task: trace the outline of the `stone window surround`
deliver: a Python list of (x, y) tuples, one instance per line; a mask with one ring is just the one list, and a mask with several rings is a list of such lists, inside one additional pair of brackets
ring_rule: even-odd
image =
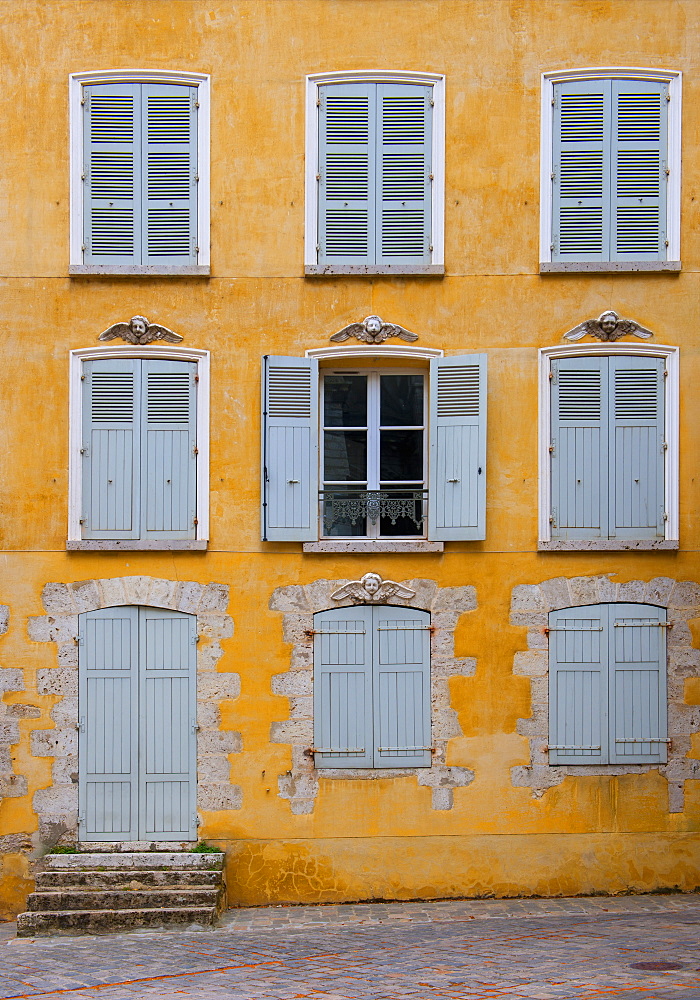
[(55, 642), (57, 646), (57, 666), (37, 671), (37, 687), (40, 694), (58, 696), (50, 715), (55, 728), (35, 729), (31, 735), (31, 755), (35, 757), (53, 757), (52, 785), (35, 791), (33, 803), (39, 822), (39, 831), (33, 838), (35, 850), (40, 853), (60, 840), (74, 842), (77, 835), (78, 797), (78, 646), (75, 640), (79, 630), (79, 614), (103, 608), (138, 605), (162, 608), (195, 615), (197, 620), (197, 635), (206, 642), (199, 641), (197, 648), (197, 805), (198, 811), (235, 810), (242, 808), (241, 788), (230, 783), (230, 754), (242, 751), (241, 733), (221, 729), (220, 702), (240, 695), (240, 674), (216, 670), (223, 652), (220, 640), (233, 636), (233, 621), (226, 611), (229, 599), (229, 586), (217, 583), (202, 584), (192, 581), (179, 581), (140, 576), (84, 580), (72, 583), (46, 583), (42, 593), (42, 601), (47, 615), (28, 618), (29, 639), (40, 642)]
[[(688, 620), (700, 617), (700, 585), (690, 581), (678, 581), (665, 577), (615, 584), (609, 574), (590, 577), (556, 578), (513, 587), (510, 612), (510, 625), (527, 627), (527, 651), (515, 652), (513, 673), (531, 678), (532, 715), (518, 720), (517, 732), (528, 738), (530, 749), (530, 764), (511, 768), (511, 780), (514, 787), (531, 787), (534, 797), (540, 798), (546, 790), (563, 782), (566, 777), (637, 774), (657, 771), (668, 780), (669, 813), (679, 813), (684, 811), (684, 781), (700, 779), (700, 761), (686, 757), (691, 748), (691, 735), (700, 731), (700, 707), (684, 703), (684, 683), (686, 678), (700, 676), (700, 650), (694, 648)], [(549, 738), (548, 669), (548, 638), (545, 632), (550, 611), (601, 603), (646, 603), (664, 607), (672, 626), (667, 635), (667, 682), (668, 732), (671, 740), (667, 764), (550, 765), (545, 749)]]
[(388, 768), (384, 769), (316, 768), (309, 748), (313, 746), (313, 641), (314, 613), (336, 607), (348, 607), (361, 603), (348, 597), (338, 601), (331, 600), (332, 593), (351, 581), (345, 579), (318, 579), (308, 584), (279, 587), (272, 593), (269, 605), (271, 610), (283, 613), (283, 639), (292, 646), (289, 670), (272, 676), (272, 693), (289, 698), (289, 716), (271, 724), (270, 742), (291, 746), (292, 768), (278, 777), (279, 797), (290, 800), (291, 812), (296, 815), (312, 814), (322, 779), (378, 780), (386, 778), (416, 776), (419, 785), (432, 787), (432, 809), (451, 810), (454, 803), (454, 788), (468, 786), (476, 776), (471, 769), (445, 764), (449, 739), (463, 735), (457, 716), (450, 703), (449, 678), (453, 676), (472, 676), (476, 668), (476, 658), (456, 658), (454, 654), (454, 633), (461, 616), (477, 608), (475, 587), (441, 587), (431, 579), (402, 580), (403, 585), (416, 592), (410, 600), (393, 597), (376, 604), (415, 608), (428, 611), (435, 630), (431, 635), (431, 742), (435, 750), (430, 768)]

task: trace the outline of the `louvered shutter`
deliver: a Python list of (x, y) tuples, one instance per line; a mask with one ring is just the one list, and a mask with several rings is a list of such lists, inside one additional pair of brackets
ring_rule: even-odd
[(377, 207), (376, 230), (377, 263), (398, 264), (429, 263), (431, 238), (431, 106), (432, 88), (411, 85), (377, 84), (377, 147), (376, 170)]
[(196, 363), (183, 361), (144, 359), (142, 363), (142, 417), (141, 421), (143, 502), (142, 535), (149, 538), (194, 538), (196, 509)]
[(373, 679), (374, 725), (374, 767), (429, 767), (431, 763), (430, 676), (430, 614), (409, 608), (375, 607), (373, 611), (374, 633)]
[(648, 81), (614, 80), (612, 84), (612, 211), (611, 260), (666, 260), (666, 225), (667, 107), (668, 83)]
[(83, 396), (82, 485), (82, 538), (126, 539), (139, 537), (141, 513), (140, 495), (141, 447), (139, 428), (141, 404), (141, 361), (137, 359), (107, 359), (84, 362)]
[(195, 616), (164, 610), (144, 607), (139, 609), (141, 667), (140, 671), (139, 836), (141, 840), (170, 841), (197, 840), (195, 819), (196, 799), (196, 622)]
[(144, 209), (142, 219), (143, 264), (184, 265), (196, 263), (197, 221), (196, 205), (197, 171), (197, 88), (162, 84), (142, 84), (142, 127)]
[(319, 129), (319, 264), (366, 264), (375, 262), (376, 175), (376, 84), (359, 84), (326, 85), (320, 88)]
[(318, 538), (318, 364), (316, 359), (272, 356), (263, 358), (263, 435), (262, 538), (269, 541), (312, 541)]
[(373, 646), (373, 608), (365, 606), (327, 610), (314, 615), (314, 740), (316, 767), (340, 767), (369, 768), (373, 766), (372, 660)]
[(84, 162), (83, 166), (85, 237), (84, 263), (88, 264), (123, 265), (141, 263), (141, 203), (142, 197), (140, 117), (141, 87), (133, 84), (104, 84), (84, 87)]
[(666, 657), (666, 628), (659, 624), (666, 621), (666, 610), (651, 606), (630, 604), (609, 605), (610, 613), (610, 763), (665, 763), (667, 758)]
[(609, 358), (609, 396), (612, 401), (610, 419), (610, 536), (620, 538), (663, 538), (665, 534), (664, 507), (664, 360), (659, 358), (614, 356)]
[(608, 537), (608, 463), (608, 357), (576, 357), (553, 360), (552, 365), (551, 394), (552, 430), (551, 457), (551, 500), (552, 538), (559, 539)]
[(430, 363), (430, 421), (429, 492), (428, 507), (430, 540), (485, 539), (486, 449), (487, 356), (482, 354), (432, 359)]
[(79, 836), (82, 841), (139, 840), (138, 831), (138, 608), (118, 607), (82, 614), (79, 619)]
[(610, 225), (611, 203), (610, 176), (611, 80), (591, 80), (559, 82), (554, 85), (553, 155), (552, 180), (553, 261), (606, 261), (610, 259)]
[(608, 762), (608, 747), (607, 743), (608, 677), (607, 605), (594, 605), (555, 611), (549, 614), (549, 764), (602, 764)]

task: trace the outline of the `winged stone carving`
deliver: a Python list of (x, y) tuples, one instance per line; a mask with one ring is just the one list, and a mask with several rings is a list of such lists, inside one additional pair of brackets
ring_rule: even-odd
[(331, 596), (333, 600), (339, 601), (348, 597), (355, 601), (363, 603), (371, 602), (378, 603), (385, 601), (392, 597), (408, 599), (416, 596), (414, 591), (394, 581), (382, 579), (380, 575), (369, 571), (359, 580), (346, 584), (334, 592)]
[(653, 333), (633, 320), (621, 318), (614, 310), (604, 311), (597, 319), (589, 319), (579, 324), (564, 335), (565, 339), (576, 341), (581, 340), (587, 333), (603, 341), (616, 341), (627, 334), (631, 334), (642, 339), (647, 339), (653, 336)]
[(352, 323), (330, 337), (331, 342), (341, 343), (353, 337), (362, 342), (369, 344), (379, 344), (391, 338), (398, 337), (408, 342), (412, 342), (418, 339), (417, 335), (396, 324), (385, 323), (377, 314), (366, 317), (361, 323)]
[(135, 345), (145, 345), (157, 340), (162, 340), (177, 344), (183, 340), (182, 336), (159, 324), (151, 324), (145, 316), (133, 316), (129, 322), (120, 322), (112, 325), (99, 336), (99, 341), (107, 341), (119, 338)]

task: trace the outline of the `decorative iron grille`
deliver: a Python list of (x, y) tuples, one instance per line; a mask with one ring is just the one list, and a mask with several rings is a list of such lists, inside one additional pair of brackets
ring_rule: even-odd
[(374, 526), (379, 519), (387, 519), (393, 527), (399, 519), (405, 518), (411, 521), (420, 532), (427, 515), (427, 503), (428, 493), (426, 489), (395, 488), (391, 489), (370, 490), (362, 489), (323, 490), (319, 492), (325, 534), (329, 534), (336, 523), (348, 523), (353, 526), (366, 519)]

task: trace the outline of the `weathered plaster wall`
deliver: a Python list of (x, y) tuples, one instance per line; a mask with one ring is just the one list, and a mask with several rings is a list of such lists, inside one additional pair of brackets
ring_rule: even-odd
[[(199, 645), (209, 729), (201, 837), (228, 846), (233, 902), (475, 894), (636, 890), (699, 885), (700, 735), (691, 731), (682, 761), (683, 810), (669, 812), (669, 781), (658, 771), (568, 775), (538, 795), (512, 778), (534, 764), (525, 720), (538, 717), (538, 680), (526, 674), (527, 623), (509, 619), (513, 591), (555, 579), (608, 578), (614, 583), (700, 580), (697, 504), (700, 355), (700, 229), (695, 222), (700, 173), (695, 138), (700, 131), (700, 11), (695, 0), (597, 0), (333, 0), (178, 0), (83, 0), (77, 19), (73, 0), (21, 0), (0, 6), (4, 81), (12, 97), (0, 119), (3, 158), (0, 177), (5, 224), (0, 235), (0, 391), (4, 417), (0, 452), (1, 596), (10, 609), (10, 628), (0, 639), (1, 849), (0, 913), (17, 912), (31, 883), (29, 856), (45, 837), (74, 822), (72, 768), (75, 655), (69, 632), (47, 622), (76, 615), (83, 589), (101, 596), (127, 578), (229, 586), (229, 614), (237, 626)], [(302, 554), (300, 544), (262, 544), (258, 530), (260, 354), (296, 354), (328, 344), (328, 335), (372, 312), (417, 332), (424, 347), (489, 354), (487, 540), (446, 544), (444, 553)], [(454, 660), (470, 663), (444, 679), (440, 705), (450, 723), (443, 767), (474, 780), (439, 792), (452, 808), (434, 809), (434, 790), (413, 774), (366, 779), (324, 776), (316, 788), (278, 780), (300, 772), (288, 726), (309, 724), (293, 687), (297, 643), (269, 602), (275, 590), (357, 578), (370, 568), (393, 580), (431, 580), (436, 589), (475, 588), (476, 608), (462, 611), (454, 627)], [(656, 342), (681, 346), (681, 549), (676, 552), (537, 552), (537, 347), (560, 343), (563, 331), (611, 307), (654, 331)], [(68, 350), (95, 345), (100, 330), (138, 313), (184, 334), (187, 345), (212, 351), (211, 540), (208, 552), (66, 552)], [(212, 278), (68, 278), (68, 73), (126, 66), (193, 70), (212, 73)], [(565, 67), (605, 65), (667, 66), (684, 72), (682, 224), (682, 273), (538, 275), (540, 72)], [(304, 75), (329, 70), (372, 66), (446, 73), (446, 278), (303, 278)], [(700, 648), (700, 616), (681, 606), (689, 666), (672, 697), (687, 721), (700, 705), (694, 650)], [(68, 586), (71, 609), (58, 607)]]

